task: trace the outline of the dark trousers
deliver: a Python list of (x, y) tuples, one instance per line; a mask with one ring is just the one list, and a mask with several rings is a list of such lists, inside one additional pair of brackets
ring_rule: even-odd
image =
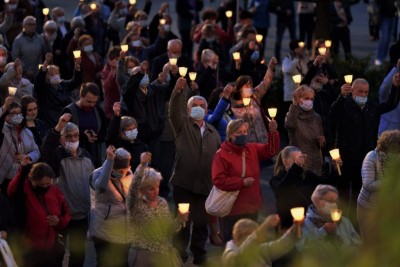
[(311, 50), (312, 46), (312, 42), (313, 34), (315, 23), (314, 18), (315, 20), (315, 16), (312, 12), (311, 14), (299, 14), (299, 38), (300, 40), (305, 42), (307, 50)]
[(50, 250), (42, 250), (32, 249), (27, 253), (25, 254), (24, 265), (22, 266), (29, 267), (61, 267), (62, 265), (64, 254), (64, 247), (61, 245), (57, 244), (55, 244), (54, 248)]
[(94, 243), (97, 257), (97, 267), (129, 267), (128, 259), (130, 244), (119, 244), (113, 243), (97, 238), (93, 238)]
[(333, 56), (338, 55), (340, 42), (342, 44), (344, 52), (346, 59), (348, 59), (351, 55), (351, 45), (350, 32), (349, 27), (345, 26), (347, 27), (334, 27), (331, 32), (332, 40), (332, 52)]
[(69, 246), (70, 252), (69, 263), (69, 267), (73, 267), (75, 266), (79, 267), (83, 266), (85, 259), (85, 246), (88, 227), (88, 217), (78, 220), (71, 220), (68, 225), (65, 231), (66, 235), (68, 235), (69, 239)]
[(161, 172), (163, 179), (161, 182), (160, 187), (159, 195), (167, 200), (170, 192), (169, 185), (169, 181), (172, 173), (172, 169), (174, 164), (175, 152), (175, 142), (173, 141), (160, 141), (160, 145), (161, 149), (160, 153), (160, 159), (162, 159), (159, 163), (158, 170)]
[(275, 56), (279, 63), (280, 61), (281, 63), (281, 58), (280, 54), (282, 41), (286, 28), (288, 28), (291, 41), (295, 39), (296, 39), (296, 25), (294, 17), (293, 19), (285, 20), (277, 20), (277, 30), (276, 34), (275, 51)]
[[(173, 190), (174, 201), (176, 206), (180, 203), (190, 203), (189, 220), (186, 224), (176, 235), (173, 240), (174, 245), (177, 249), (183, 261), (185, 262), (188, 256), (186, 250), (190, 240), (190, 249), (194, 257), (194, 261), (201, 262), (206, 259), (206, 252), (205, 245), (208, 238), (208, 216), (205, 210), (205, 201), (208, 196), (193, 193), (181, 187), (174, 185)], [(190, 227), (192, 224), (192, 234), (190, 234)]]
[(257, 213), (252, 213), (254, 214), (244, 214), (238, 215), (228, 216), (221, 218), (223, 230), (223, 233), (224, 241), (227, 242), (232, 239), (232, 233), (235, 223), (241, 219), (250, 219), (256, 221), (257, 221), (258, 216)]

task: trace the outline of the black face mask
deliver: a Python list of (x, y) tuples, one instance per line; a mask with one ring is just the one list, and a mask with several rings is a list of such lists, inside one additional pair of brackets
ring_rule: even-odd
[(33, 190), (35, 194), (43, 195), (48, 191), (49, 187), (42, 187), (36, 186), (38, 187), (33, 187)]

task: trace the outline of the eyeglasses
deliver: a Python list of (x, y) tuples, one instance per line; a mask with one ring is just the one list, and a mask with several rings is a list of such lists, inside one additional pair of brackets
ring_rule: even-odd
[(79, 134), (75, 134), (71, 135), (72, 134), (67, 134), (65, 135), (64, 135), (66, 139), (73, 139), (71, 138), (78, 139), (79, 138)]

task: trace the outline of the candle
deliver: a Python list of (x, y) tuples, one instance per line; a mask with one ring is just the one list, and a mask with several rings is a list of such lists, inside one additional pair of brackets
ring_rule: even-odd
[(235, 61), (240, 60), (240, 52), (234, 52), (233, 54), (233, 58)]
[(233, 13), (231, 10), (229, 10), (225, 12), (225, 14), (228, 19), (232, 17)]
[(191, 81), (195, 81), (197, 74), (196, 72), (189, 72), (189, 77)]
[(330, 48), (332, 44), (332, 41), (330, 40), (325, 40), (325, 46), (328, 48)]
[(259, 34), (257, 34), (256, 37), (256, 41), (259, 43), (261, 43), (263, 39), (263, 35)]
[(338, 170), (338, 173), (341, 177), (341, 170), (339, 164), (337, 160), (340, 159), (340, 154), (339, 149), (332, 149), (334, 150), (330, 150), (329, 152), (332, 158), (332, 159), (336, 161), (336, 165)]
[(353, 79), (353, 75), (345, 75), (344, 78), (346, 83), (351, 84)]
[(121, 45), (121, 49), (123, 52), (127, 52), (128, 50), (128, 45), (127, 44), (125, 45)]
[(160, 19), (159, 22), (160, 25), (164, 25), (166, 23), (166, 19)]
[(298, 46), (301, 48), (304, 48), (305, 44), (304, 42), (298, 42)]
[(91, 10), (95, 10), (97, 7), (96, 3), (92, 3), (91, 5), (90, 3), (90, 8)]
[(130, 0), (129, 2), (131, 5), (135, 5), (136, 4), (136, 0)]
[(319, 47), (318, 50), (319, 54), (323, 56), (325, 56), (326, 52), (326, 47)]
[(79, 50), (75, 50), (74, 52), (73, 50), (74, 58), (76, 58), (76, 59), (81, 57), (81, 51)]
[(336, 209), (332, 209), (331, 212), (331, 218), (334, 223), (338, 223), (336, 222), (340, 221), (342, 214), (342, 210), (338, 209), (334, 208)]
[(269, 116), (273, 119), (276, 117), (277, 112), (277, 108), (269, 108), (268, 111)]
[[(189, 212), (189, 210), (190, 204), (188, 203), (178, 203), (178, 209), (181, 214), (185, 214)], [(186, 225), (186, 222), (183, 222), (183, 227), (187, 226)]]
[(9, 0), (4, 0), (4, 3), (7, 4), (9, 3)]
[[(295, 207), (290, 210), (291, 214), (294, 219), (294, 221), (298, 222), (303, 220), (304, 218), (304, 207)], [(298, 238), (301, 238), (301, 229), (299, 224), (297, 224), (297, 234)]]
[(42, 11), (44, 16), (47, 16), (49, 13), (49, 8), (43, 8)]
[(177, 63), (177, 58), (169, 58), (169, 61), (170, 65), (176, 65)]
[(185, 67), (179, 67), (179, 73), (181, 77), (183, 77), (187, 74), (187, 70), (189, 70)]
[(292, 76), (293, 81), (298, 85), (300, 84), (301, 80), (302, 79), (301, 74), (297, 74), (297, 75)]
[(14, 96), (16, 92), (17, 88), (15, 87), (8, 87), (8, 92), (10, 96)]
[(251, 101), (251, 98), (249, 97), (245, 97), (242, 99), (243, 101), (244, 106), (249, 106)]
[(43, 65), (44, 64), (39, 64), (39, 66), (38, 64), (39, 71)]

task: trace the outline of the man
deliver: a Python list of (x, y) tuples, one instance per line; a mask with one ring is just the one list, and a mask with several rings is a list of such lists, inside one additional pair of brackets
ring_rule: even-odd
[(32, 16), (26, 16), (23, 21), (23, 30), (15, 39), (12, 48), (12, 59), (21, 58), (24, 68), (24, 74), (29, 80), (34, 81), (34, 75), (37, 73), (38, 65), (41, 64), (43, 58), (46, 52), (51, 52), (51, 47), (45, 43), (43, 39), (37, 34), (35, 30), (36, 24), (36, 18)]
[(57, 35), (61, 36), (61, 38), (64, 38), (67, 33), (70, 29), (69, 22), (65, 21), (65, 12), (63, 8), (61, 7), (54, 7), (51, 12), (51, 16), (52, 20), (56, 22), (58, 26), (58, 30)]
[[(207, 102), (202, 96), (194, 96), (190, 98), (187, 104), (188, 117), (181, 112), (187, 92), (183, 92), (189, 90), (185, 78), (179, 78), (172, 93), (169, 105), (169, 118), (175, 138), (176, 151), (176, 155), (173, 174), (171, 180), (174, 192), (174, 199), (176, 206), (180, 203), (190, 203), (189, 218), (189, 223), (179, 231), (176, 237), (176, 246), (184, 262), (188, 257), (185, 251), (190, 239), (191, 243), (190, 248), (194, 257), (193, 264), (200, 265), (206, 262), (206, 254), (205, 245), (208, 235), (208, 216), (205, 210), (205, 201), (212, 187), (211, 178), (211, 165), (214, 154), (218, 149), (221, 143), (219, 135), (215, 128), (204, 121), (204, 117), (207, 112)], [(190, 236), (190, 226), (192, 224), (192, 233)], [(197, 84), (191, 84), (192, 87)]]
[(65, 107), (61, 114), (68, 113), (72, 115), (71, 121), (78, 125), (80, 134), (80, 145), (89, 152), (89, 153), (93, 158), (96, 166), (100, 166), (104, 158), (105, 145), (104, 140), (106, 135), (107, 127), (104, 111), (100, 107), (96, 105), (100, 94), (100, 90), (96, 84), (92, 83), (84, 83), (80, 90), (80, 100)]
[(71, 114), (65, 113), (60, 118), (56, 126), (48, 131), (43, 143), (42, 150), (43, 160), (51, 166), (55, 173), (57, 178), (57, 185), (63, 193), (70, 209), (71, 215), (71, 219), (66, 229), (69, 236), (70, 251), (69, 266), (83, 266), (85, 258), (85, 249), (86, 235), (88, 228), (88, 217), (90, 209), (90, 199), (89, 178), (94, 168), (92, 158), (88, 152), (84, 149), (79, 147), (79, 131), (78, 126), (70, 122)]
[[(379, 121), (380, 115), (394, 109), (398, 103), (400, 98), (399, 87), (400, 89), (400, 75), (399, 73), (394, 76), (392, 83), (392, 90), (387, 102), (379, 105), (368, 100), (369, 84), (367, 80), (360, 78), (356, 79), (352, 85), (348, 84), (341, 85), (341, 94), (337, 100), (333, 103), (330, 113), (332, 124), (332, 131), (337, 137), (332, 139), (336, 141), (336, 146), (340, 151), (341, 158), (343, 162), (342, 176), (338, 176), (337, 187), (344, 200), (348, 202), (346, 206), (352, 210), (347, 215), (356, 215), (355, 209), (358, 195), (362, 185), (361, 174), (361, 168), (364, 157), (370, 151), (374, 149), (376, 145)], [(353, 223), (357, 226), (357, 218), (349, 216)]]

